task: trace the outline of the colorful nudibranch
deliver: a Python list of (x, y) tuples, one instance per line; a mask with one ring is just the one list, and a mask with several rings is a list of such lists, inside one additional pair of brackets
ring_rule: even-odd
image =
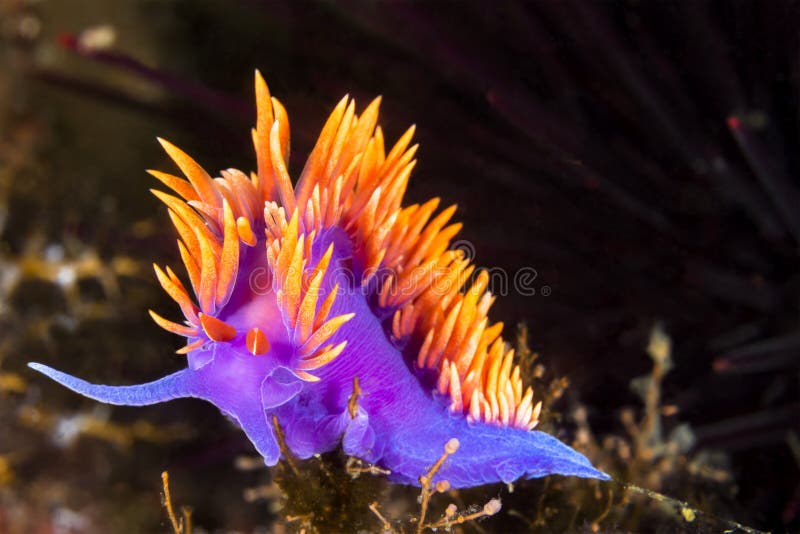
[(161, 144), (189, 181), (160, 171), (148, 171), (176, 193), (152, 192), (165, 203), (179, 236), (178, 247), (196, 300), (173, 270), (154, 266), (158, 281), (183, 310), (183, 325), (149, 312), (158, 325), (189, 340), (177, 353), (187, 355), (188, 367), (154, 382), (130, 386), (98, 386), (35, 362), (30, 366), (78, 393), (109, 404), (142, 406), (182, 397), (206, 399), (238, 423), (269, 466), (281, 458), (272, 417), (285, 430), (285, 443), (294, 455), (304, 458), (342, 446), (346, 453), (389, 470), (392, 481), (414, 484), (438, 458), (449, 439), (458, 438), (461, 447), (438, 472), (454, 488), (556, 474), (607, 479), (585, 457), (544, 432), (534, 431), (541, 408), (514, 363), (514, 353), (501, 338), (502, 323), (490, 323), (487, 314), (494, 298), (488, 290), (488, 275), (475, 269), (463, 252), (449, 248), (461, 225), (450, 223), (455, 205), (436, 213), (440, 199), (402, 207), (402, 201), (418, 145), (410, 145), (415, 127), (410, 127), (386, 154), (378, 119), (379, 97), (357, 117), (353, 100), (345, 96), (333, 110), (294, 188), (288, 172), (289, 124), (286, 111), (256, 72), (257, 123), (252, 133), (258, 171), (249, 176), (230, 168), (214, 179), (192, 158), (165, 140)]

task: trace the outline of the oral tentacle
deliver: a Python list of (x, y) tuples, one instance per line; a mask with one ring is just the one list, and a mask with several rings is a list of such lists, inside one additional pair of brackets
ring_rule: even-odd
[(131, 406), (146, 406), (180, 398), (197, 396), (193, 390), (193, 372), (187, 368), (157, 380), (143, 384), (124, 386), (114, 386), (94, 384), (81, 379), (69, 374), (39, 363), (31, 362), (28, 366), (73, 391), (95, 400), (109, 404)]

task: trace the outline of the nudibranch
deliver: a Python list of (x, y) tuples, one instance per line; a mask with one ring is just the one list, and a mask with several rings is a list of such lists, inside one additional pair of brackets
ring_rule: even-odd
[(450, 244), (462, 225), (450, 222), (455, 206), (438, 211), (438, 197), (423, 204), (401, 205), (418, 145), (411, 145), (414, 127), (410, 127), (386, 154), (383, 134), (378, 122), (379, 97), (356, 116), (354, 101), (346, 96), (334, 107), (294, 187), (288, 172), (289, 126), (287, 113), (256, 71), (257, 120), (252, 135), (258, 170), (249, 176), (232, 168), (213, 179), (193, 158), (165, 140), (160, 143), (187, 179), (159, 171), (148, 171), (175, 193), (152, 191), (165, 204), (179, 236), (178, 247), (194, 297), (172, 269), (154, 266), (158, 281), (179, 306), (186, 320), (178, 324), (150, 311), (155, 323), (189, 341), (177, 353), (186, 355), (188, 367), (151, 383), (127, 386), (95, 385), (38, 363), (29, 366), (78, 393), (109, 404), (141, 406), (189, 396), (209, 401), (238, 423), (268, 465), (275, 465), (282, 455), (272, 418), (283, 428), (286, 447), (301, 459), (342, 446), (345, 453), (389, 470), (392, 481), (413, 484), (436, 461), (448, 440), (458, 438), (461, 447), (438, 472), (454, 488), (556, 474), (608, 479), (582, 455), (547, 434), (534, 430), (541, 409), (514, 362), (514, 353), (501, 338), (502, 323), (491, 323), (486, 315), (493, 302), (486, 271), (476, 272), (469, 258)]

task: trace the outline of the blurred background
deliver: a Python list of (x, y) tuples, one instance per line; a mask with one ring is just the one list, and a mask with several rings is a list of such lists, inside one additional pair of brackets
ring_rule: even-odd
[[(170, 532), (160, 503), (161, 471), (169, 468), (175, 498), (194, 507), (195, 530), (234, 532), (320, 530), (286, 515), (292, 489), (276, 488), (270, 471), (252, 468), (250, 444), (214, 407), (187, 400), (141, 409), (100, 406), (34, 375), (24, 364), (35, 359), (97, 382), (120, 384), (152, 380), (180, 367), (179, 340), (150, 323), (148, 307), (174, 318), (177, 310), (158, 286), (149, 264), (179, 264), (174, 234), (164, 210), (147, 190), (156, 185), (143, 169), (174, 169), (154, 139), (161, 135), (185, 149), (212, 173), (230, 167), (255, 168), (249, 129), (254, 124), (253, 71), (258, 67), (289, 112), (292, 131), (290, 172), (299, 170), (333, 104), (348, 92), (361, 106), (383, 94), (381, 125), (392, 141), (413, 123), (422, 149), (407, 195), (409, 204), (436, 196), (459, 206), (463, 241), (474, 249), (477, 265), (531, 274), (526, 295), (510, 287), (492, 308), (510, 340), (526, 325), (534, 379), (549, 407), (548, 430), (581, 449), (616, 478), (676, 499), (672, 501), (568, 481), (522, 483), (513, 494), (500, 486), (451, 496), (471, 504), (501, 494), (505, 510), (489, 520), (461, 527), (468, 531), (712, 532), (736, 527), (789, 532), (800, 529), (800, 159), (800, 77), (799, 4), (791, 1), (460, 2), (199, 0), (0, 0), (0, 532)], [(383, 486), (378, 495), (399, 521), (414, 514), (414, 492)], [(364, 502), (364, 530), (380, 531)]]

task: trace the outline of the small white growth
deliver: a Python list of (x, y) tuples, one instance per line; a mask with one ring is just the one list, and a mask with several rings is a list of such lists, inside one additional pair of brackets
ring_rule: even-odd
[(66, 448), (70, 446), (75, 442), (82, 432), (86, 425), (86, 416), (82, 415), (78, 415), (70, 417), (66, 417), (59, 419), (53, 429), (53, 440), (56, 445), (62, 448)]
[(70, 332), (75, 332), (78, 328), (79, 324), (79, 320), (75, 317), (67, 314), (57, 314), (53, 319), (53, 323), (61, 327)]
[(89, 532), (92, 528), (91, 521), (85, 516), (79, 513), (64, 507), (60, 507), (53, 510), (52, 520), (53, 530), (54, 534), (67, 534), (75, 532)]
[(93, 410), (91, 414), (79, 414), (69, 417), (63, 417), (54, 425), (52, 439), (57, 446), (64, 448), (71, 446), (89, 427), (98, 423), (108, 421), (111, 411), (107, 406), (98, 406)]
[(76, 282), (77, 276), (75, 269), (71, 266), (66, 266), (66, 265), (59, 268), (56, 275), (56, 280), (57, 284), (63, 287), (71, 287)]
[(46, 247), (44, 251), (44, 257), (45, 261), (52, 263), (60, 262), (64, 259), (65, 253), (63, 246), (59, 244), (51, 244)]
[(16, 263), (7, 263), (3, 262), (0, 266), (0, 289), (4, 295), (9, 295), (14, 287), (15, 287), (21, 278), (22, 272)]
[(446, 453), (452, 455), (457, 451), (460, 446), (460, 441), (456, 438), (451, 438), (445, 446)]
[(484, 505), (484, 509), (483, 510), (485, 514), (490, 516), (495, 514), (499, 512), (502, 507), (500, 499), (494, 498)]
[(82, 31), (78, 38), (78, 46), (82, 49), (89, 51), (93, 51), (106, 50), (110, 48), (114, 45), (117, 36), (116, 31), (112, 25), (105, 24), (88, 28)]

